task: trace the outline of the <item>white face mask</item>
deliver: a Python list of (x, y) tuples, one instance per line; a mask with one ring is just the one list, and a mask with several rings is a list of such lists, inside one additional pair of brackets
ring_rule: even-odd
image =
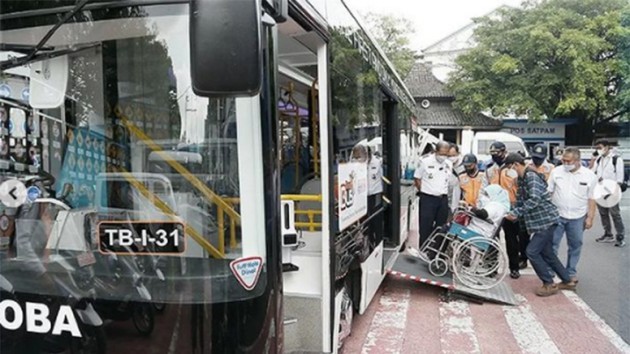
[(446, 157), (441, 155), (436, 155), (436, 159), (439, 163), (443, 163), (446, 159)]
[(454, 165), (458, 165), (460, 158), (459, 156), (451, 156), (453, 157), (449, 157), (449, 159)]
[(597, 151), (599, 156), (604, 156), (605, 152), (605, 150), (603, 149), (598, 149)]
[(564, 170), (567, 172), (572, 172), (575, 168), (576, 166), (571, 164), (567, 165), (565, 165), (567, 164), (563, 165)]

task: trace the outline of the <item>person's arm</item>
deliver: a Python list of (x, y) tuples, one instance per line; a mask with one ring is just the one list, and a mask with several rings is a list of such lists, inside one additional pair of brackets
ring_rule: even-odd
[(592, 227), (596, 209), (596, 204), (595, 200), (591, 198), (588, 201), (589, 208), (587, 214), (584, 225), (584, 230), (588, 230)]
[(621, 184), (622, 183), (623, 183), (625, 178), (624, 163), (623, 159), (620, 157), (617, 158), (616, 171), (616, 181)]
[(422, 162), (422, 160), (414, 172), (414, 184), (418, 191), (421, 191), (422, 178), (424, 173), (424, 166)]
[(528, 198), (524, 200), (523, 198), (518, 198), (516, 207), (510, 213), (518, 217), (519, 217), (527, 212), (536, 209), (540, 205), (543, 200), (542, 196), (547, 192), (545, 185), (538, 176), (531, 174), (526, 174), (525, 178), (526, 188), (528, 191)]
[(551, 171), (551, 172), (547, 182), (548, 182), (548, 187), (547, 189), (551, 195), (552, 194), (555, 192), (555, 177), (556, 173), (554, 172), (556, 171), (555, 169)]

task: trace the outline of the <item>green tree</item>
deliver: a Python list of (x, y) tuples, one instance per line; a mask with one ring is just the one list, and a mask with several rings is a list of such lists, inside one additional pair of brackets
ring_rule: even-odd
[(622, 33), (618, 48), (620, 59), (620, 71), (621, 73), (620, 88), (618, 99), (620, 106), (619, 112), (625, 114), (624, 118), (627, 120), (630, 115), (628, 112), (630, 112), (630, 7), (626, 7), (622, 12), (621, 17)]
[(489, 110), (496, 116), (512, 113), (528, 116), (530, 120), (542, 120), (553, 117), (574, 117), (586, 121), (594, 121), (614, 114), (619, 109), (618, 98), (622, 81), (622, 59), (619, 52), (619, 44), (624, 32), (621, 22), (621, 12), (628, 5), (628, 0), (545, 0), (525, 2), (521, 9), (511, 8), (501, 10), (497, 17), (476, 19), (478, 26), (475, 31), (476, 47), (456, 60), (458, 67), (450, 78), (449, 87), (456, 96), (456, 106), (468, 113)]
[(371, 34), (382, 49), (387, 57), (392, 63), (402, 78), (406, 77), (413, 66), (419, 54), (410, 47), (410, 38), (415, 32), (412, 23), (406, 18), (389, 15), (384, 15), (368, 13), (365, 17)]

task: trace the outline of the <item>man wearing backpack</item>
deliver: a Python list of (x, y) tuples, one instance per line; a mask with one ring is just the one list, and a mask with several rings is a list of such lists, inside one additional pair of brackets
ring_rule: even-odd
[[(598, 181), (609, 180), (617, 181), (624, 192), (627, 187), (624, 177), (624, 163), (621, 157), (614, 155), (611, 151), (610, 143), (606, 140), (599, 140), (596, 144), (597, 154), (598, 156), (594, 162), (593, 169), (597, 177)], [(624, 226), (620, 211), (619, 203), (609, 208), (603, 207), (598, 205), (598, 209), (601, 217), (603, 227), (605, 232), (604, 235), (595, 241), (609, 243), (615, 242), (615, 246), (620, 247), (625, 246), (624, 233)], [(617, 235), (615, 240), (612, 233), (611, 217), (615, 227)]]

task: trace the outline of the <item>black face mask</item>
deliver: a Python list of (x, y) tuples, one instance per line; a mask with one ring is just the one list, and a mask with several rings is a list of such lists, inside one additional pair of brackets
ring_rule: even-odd
[(542, 165), (544, 161), (544, 158), (531, 157), (533, 162), (537, 167)]
[(501, 155), (492, 155), (492, 158), (493, 162), (499, 165), (501, 165), (503, 163), (504, 159), (505, 158)]

